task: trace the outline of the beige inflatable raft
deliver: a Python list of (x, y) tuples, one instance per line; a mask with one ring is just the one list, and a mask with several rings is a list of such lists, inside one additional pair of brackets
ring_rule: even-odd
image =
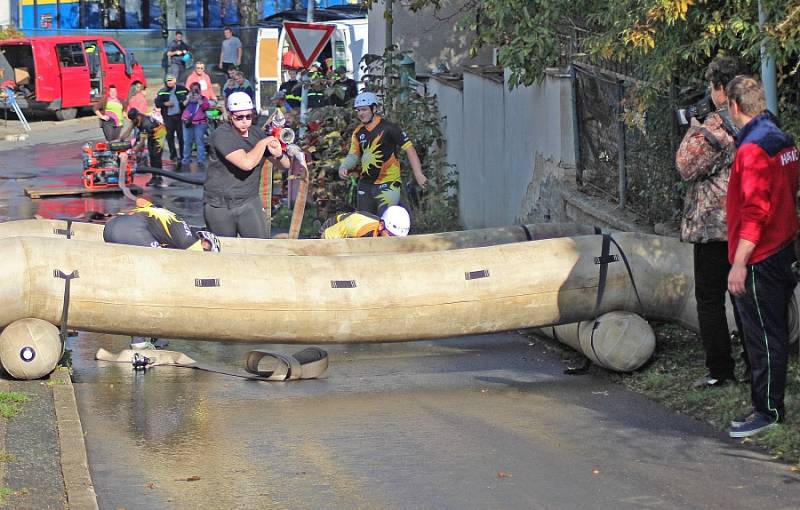
[[(608, 254), (602, 254), (603, 236), (591, 235), (464, 249), (359, 255), (345, 257), (269, 255), (224, 251), (218, 254), (144, 248), (62, 238), (10, 237), (3, 242), (0, 286), (0, 358), (8, 369), (8, 356), (23, 359), (34, 337), (52, 343), (64, 311), (65, 280), (60, 275), (78, 275), (70, 281), (68, 325), (71, 329), (133, 335), (244, 342), (313, 343), (389, 342), (438, 338), (579, 322), (610, 311), (629, 311), (694, 327), (695, 319), (690, 247), (672, 238), (626, 233), (614, 235)], [(596, 308), (602, 266), (607, 269), (602, 298)], [(35, 370), (37, 378), (50, 371)]]
[[(554, 224), (550, 223), (509, 226), (493, 228), (388, 238), (336, 239), (331, 240), (261, 239), (221, 238), (223, 253), (241, 253), (287, 255), (347, 255), (358, 254), (424, 252), (488, 246), (534, 240), (599, 233), (595, 227), (569, 223), (565, 224)], [(103, 241), (103, 225), (62, 220), (29, 219), (0, 223), (0, 238), (23, 236), (45, 237), (89, 241)]]

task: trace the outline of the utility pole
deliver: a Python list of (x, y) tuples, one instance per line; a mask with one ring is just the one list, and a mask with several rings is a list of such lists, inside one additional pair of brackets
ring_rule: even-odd
[[(773, 114), (778, 115), (777, 101), (776, 66), (774, 57), (768, 54), (766, 46), (766, 40), (762, 38), (761, 47), (761, 71), (767, 107)], [(758, 0), (759, 27), (763, 33), (763, 29), (768, 19), (768, 15), (763, 5), (762, 0)]]
[[(308, 94), (310, 78), (308, 72), (308, 68), (304, 74), (300, 78), (302, 85), (300, 119), (300, 129), (298, 134), (300, 139), (304, 137), (306, 130), (308, 111)], [(313, 24), (314, 20), (315, 0), (307, 0), (307, 9), (306, 22)]]
[(393, 0), (385, 0), (385, 11), (384, 15), (385, 21), (385, 47), (388, 48), (393, 45)]

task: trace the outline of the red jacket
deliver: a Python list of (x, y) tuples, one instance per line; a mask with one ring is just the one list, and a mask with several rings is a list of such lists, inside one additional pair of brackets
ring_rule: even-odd
[(738, 150), (731, 170), (726, 205), (728, 228), (729, 260), (732, 264), (740, 238), (753, 242), (756, 246), (747, 264), (754, 264), (763, 260), (780, 250), (797, 236), (798, 226), (795, 197), (798, 189), (798, 153), (792, 137), (782, 131), (776, 126), (774, 118), (768, 111), (755, 117), (745, 125), (737, 137)]

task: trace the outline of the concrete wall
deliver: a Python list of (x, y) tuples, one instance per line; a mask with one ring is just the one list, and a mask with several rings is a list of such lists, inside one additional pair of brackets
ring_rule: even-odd
[(549, 73), (541, 84), (509, 91), (502, 70), (490, 67), (467, 70), (463, 76), (463, 85), (461, 89), (451, 80), (436, 77), (429, 84), (431, 93), (437, 96), (447, 144), (447, 161), (457, 167), (459, 175), (459, 214), (462, 225), (468, 229), (505, 225), (519, 222), (566, 221), (562, 189), (565, 182), (574, 181), (575, 170), (570, 82), (568, 75)]
[[(464, 3), (456, 0), (444, 0), (442, 10), (438, 13), (426, 8), (414, 14), (397, 1), (393, 1), (393, 42), (403, 51), (411, 51), (411, 57), (416, 61), (416, 73), (428, 74), (440, 63), (445, 63), (451, 71), (456, 71), (470, 64), (492, 64), (492, 49), (482, 49), (476, 57), (470, 57), (468, 50), (472, 39), (470, 31), (457, 31), (456, 26), (463, 15), (458, 12)], [(382, 54), (386, 45), (385, 30), (385, 3), (380, 1), (375, 3), (368, 13), (369, 27), (369, 46), (371, 53)]]

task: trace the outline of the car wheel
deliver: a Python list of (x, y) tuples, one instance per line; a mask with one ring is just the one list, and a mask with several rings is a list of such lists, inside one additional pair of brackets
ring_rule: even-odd
[(77, 108), (64, 108), (55, 112), (57, 120), (70, 120), (75, 118), (77, 114)]

